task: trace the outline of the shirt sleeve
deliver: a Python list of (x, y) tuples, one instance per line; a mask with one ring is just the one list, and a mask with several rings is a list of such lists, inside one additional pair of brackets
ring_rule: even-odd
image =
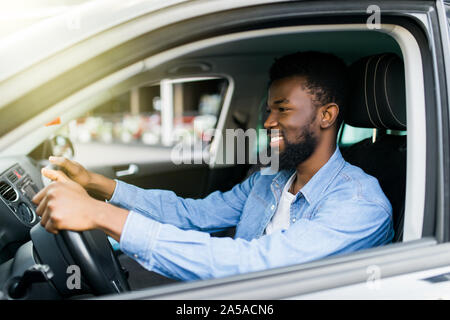
[(161, 223), (173, 225), (184, 230), (199, 230), (208, 232), (212, 232), (234, 226), (238, 223), (241, 214), (253, 184), (259, 173), (255, 173), (243, 182), (233, 187), (230, 191), (224, 192), (215, 191), (203, 199), (184, 199), (177, 196), (174, 192), (166, 190), (149, 189), (147, 190), (116, 180), (116, 186), (112, 198), (108, 201), (112, 204), (141, 214)]
[(131, 256), (146, 268), (175, 279), (188, 280), (215, 278), (307, 262), (334, 254), (346, 253), (387, 243), (392, 239), (393, 234), (391, 217), (385, 208), (375, 203), (362, 200), (355, 200), (345, 204), (345, 210), (335, 210), (343, 206), (328, 200), (312, 219), (300, 219), (288, 229), (275, 232), (250, 241), (242, 239), (220, 238), (211, 237), (208, 233), (191, 230), (182, 230), (172, 225), (160, 223), (131, 211), (124, 226), (120, 241), (122, 251)]

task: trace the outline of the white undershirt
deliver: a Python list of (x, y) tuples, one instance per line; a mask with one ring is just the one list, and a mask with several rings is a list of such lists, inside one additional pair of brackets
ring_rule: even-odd
[(292, 183), (297, 173), (294, 173), (289, 179), (286, 184), (283, 190), (279, 204), (277, 210), (273, 216), (271, 220), (267, 226), (265, 232), (267, 235), (272, 233), (278, 230), (288, 229), (290, 225), (290, 207), (292, 203), (296, 196), (289, 192)]

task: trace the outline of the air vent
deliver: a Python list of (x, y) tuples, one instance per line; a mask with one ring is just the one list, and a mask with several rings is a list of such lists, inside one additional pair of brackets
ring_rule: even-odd
[(13, 183), (15, 183), (18, 179), (18, 178), (14, 172), (12, 171), (8, 173), (7, 176), (8, 180), (12, 182)]
[(12, 186), (7, 183), (3, 181), (1, 181), (0, 184), (0, 197), (1, 197), (6, 200), (12, 202), (17, 200), (18, 199), (18, 195), (17, 193)]

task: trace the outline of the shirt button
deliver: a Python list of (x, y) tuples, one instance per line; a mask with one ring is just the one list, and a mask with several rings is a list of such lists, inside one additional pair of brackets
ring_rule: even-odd
[(275, 209), (275, 205), (272, 205), (271, 208), (271, 210), (274, 210)]
[(135, 257), (133, 258), (137, 258), (136, 259), (140, 257), (136, 254), (132, 255)]
[(293, 217), (292, 222), (295, 222), (296, 220), (296, 218), (294, 218)]

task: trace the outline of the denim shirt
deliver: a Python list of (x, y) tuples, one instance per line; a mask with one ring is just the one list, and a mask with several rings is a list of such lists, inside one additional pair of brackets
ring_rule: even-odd
[[(332, 255), (346, 253), (389, 243), (393, 239), (392, 207), (381, 189), (377, 180), (344, 160), (337, 147), (335, 153), (298, 193), (290, 208), (290, 227), (285, 230), (279, 230), (267, 236), (263, 233), (276, 210), (285, 184), (294, 171), (281, 171), (273, 175), (265, 175), (258, 172), (226, 192), (215, 191), (203, 199), (182, 199), (170, 190), (146, 190), (118, 181), (110, 203), (130, 210), (120, 238), (120, 247), (123, 252), (132, 257), (146, 268), (171, 278), (186, 280), (214, 278), (307, 262)], [(212, 237), (209, 233), (236, 225), (235, 239)]]

